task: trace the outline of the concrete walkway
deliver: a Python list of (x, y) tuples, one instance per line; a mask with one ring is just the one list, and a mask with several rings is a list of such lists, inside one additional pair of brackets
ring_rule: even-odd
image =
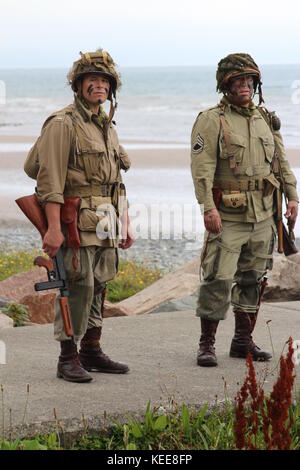
[[(231, 359), (228, 354), (234, 325), (233, 314), (229, 313), (227, 320), (221, 323), (218, 331), (216, 348), (219, 366), (214, 368), (200, 368), (196, 363), (196, 354), (200, 328), (200, 321), (195, 316), (193, 311), (184, 311), (152, 314), (134, 317), (111, 318), (105, 320), (104, 327), (103, 350), (114, 359), (126, 362), (130, 365), (130, 372), (125, 375), (93, 374), (94, 380), (87, 384), (70, 383), (56, 378), (56, 368), (59, 346), (53, 339), (52, 325), (46, 325), (0, 330), (0, 340), (4, 342), (6, 347), (6, 365), (0, 365), (0, 382), (4, 387), (4, 394), (6, 421), (6, 431), (9, 427), (9, 409), (12, 410), (13, 427), (17, 429), (22, 421), (25, 405), (27, 384), (30, 385), (29, 400), (25, 427), (22, 434), (31, 434), (37, 431), (48, 431), (54, 420), (54, 409), (66, 432), (76, 431), (83, 427), (82, 415), (85, 416), (90, 429), (96, 429), (103, 425), (105, 412), (110, 416), (121, 418), (133, 413), (137, 416), (144, 414), (148, 400), (154, 405), (167, 405), (171, 399), (180, 404), (184, 401), (188, 405), (198, 405), (208, 402), (212, 404), (217, 400), (223, 401), (225, 397), (224, 384), (226, 383), (226, 395), (233, 399), (245, 376), (245, 361), (240, 359)], [(275, 355), (267, 367), (270, 372), (275, 368), (285, 343), (290, 335), (296, 340), (300, 340), (300, 301), (283, 303), (263, 304), (255, 333), (255, 340), (258, 345), (272, 352), (269, 333), (265, 322), (271, 320), (270, 326)], [(269, 390), (278, 376), (276, 370), (268, 374), (265, 385), (265, 390)], [(258, 362), (256, 368), (259, 377), (263, 376), (267, 365)], [(296, 367), (297, 379), (297, 389), (300, 390), (300, 365)]]

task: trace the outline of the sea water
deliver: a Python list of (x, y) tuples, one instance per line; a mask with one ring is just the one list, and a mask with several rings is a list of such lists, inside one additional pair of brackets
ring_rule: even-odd
[[(134, 67), (121, 69), (123, 85), (118, 96), (118, 106), (115, 117), (119, 137), (129, 151), (133, 148), (185, 148), (189, 147), (191, 129), (197, 115), (203, 109), (213, 106), (219, 101), (220, 97), (215, 90), (215, 68), (210, 66), (199, 67)], [(0, 81), (5, 83), (6, 95), (5, 104), (0, 105), (0, 135), (21, 136), (35, 136), (39, 134), (41, 126), (48, 115), (72, 102), (72, 93), (66, 82), (67, 69), (39, 69), (16, 70), (0, 70)], [(184, 207), (193, 204), (186, 212), (187, 225), (190, 229), (191, 219), (196, 219), (196, 230), (203, 232), (203, 223), (198, 221), (200, 212), (195, 199), (193, 185), (189, 169), (187, 164), (187, 168), (156, 168), (134, 169), (123, 176), (128, 189), (131, 208), (138, 204), (157, 209), (173, 205)], [(300, 65), (269, 65), (261, 67), (263, 78), (263, 92), (267, 107), (271, 110), (275, 110), (282, 120), (282, 132), (285, 144), (288, 148), (300, 148), (300, 101), (297, 94), (300, 83)], [(0, 179), (0, 194), (14, 198), (34, 191), (35, 181), (28, 179), (21, 167), (20, 170), (1, 170)], [(22, 141), (14, 143), (0, 143), (0, 155), (9, 152), (28, 151), (32, 143)], [(300, 182), (300, 168), (294, 168), (295, 176)], [(300, 237), (300, 223), (295, 232)], [(173, 229), (177, 219), (173, 217)]]
[[(141, 67), (121, 68), (121, 72), (123, 85), (118, 95), (118, 106), (115, 116), (120, 140), (137, 142), (141, 145), (155, 143), (189, 146), (191, 127), (198, 113), (205, 108), (213, 106), (219, 101), (220, 95), (216, 93), (215, 67), (209, 66), (191, 67)], [(53, 112), (69, 104), (73, 100), (72, 92), (66, 80), (67, 69), (16, 69), (0, 70), (0, 81), (5, 84), (6, 95), (4, 104), (0, 104), (0, 135), (38, 135), (45, 119)], [(271, 110), (276, 110), (282, 121), (282, 132), (286, 146), (292, 148), (300, 148), (300, 65), (267, 65), (261, 67), (263, 79), (263, 93), (267, 107)]]

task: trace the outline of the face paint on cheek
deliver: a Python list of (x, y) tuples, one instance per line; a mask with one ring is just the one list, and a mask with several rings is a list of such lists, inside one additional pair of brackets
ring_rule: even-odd
[(90, 84), (87, 90), (87, 92), (90, 96), (91, 94), (92, 93), (94, 89), (93, 84)]

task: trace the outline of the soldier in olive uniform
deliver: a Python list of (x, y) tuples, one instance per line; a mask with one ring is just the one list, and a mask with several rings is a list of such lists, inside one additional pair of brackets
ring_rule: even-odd
[[(37, 145), (38, 158), (37, 189), (37, 196), (46, 213), (48, 224), (48, 230), (43, 241), (43, 248), (50, 258), (54, 256), (64, 241), (66, 233), (60, 219), (61, 206), (64, 202), (64, 196), (80, 196), (80, 208), (78, 225), (80, 237), (80, 247), (77, 253), (78, 266), (74, 273), (73, 250), (69, 247), (62, 247), (69, 291), (69, 302), (75, 339), (81, 339), (79, 355), (76, 347), (64, 332), (58, 299), (56, 299), (54, 329), (55, 339), (61, 342), (61, 352), (58, 363), (57, 376), (69, 381), (80, 382), (87, 382), (93, 379), (87, 371), (95, 371), (113, 373), (125, 373), (129, 370), (127, 365), (115, 362), (103, 353), (99, 343), (102, 330), (102, 320), (103, 292), (108, 281), (115, 277), (118, 267), (118, 235), (117, 231), (118, 221), (109, 210), (111, 203), (119, 211), (118, 203), (125, 191), (120, 171), (129, 169), (130, 161), (124, 149), (119, 143), (112, 119), (115, 107), (116, 92), (120, 85), (120, 78), (111, 55), (99, 48), (96, 52), (81, 54), (81, 58), (75, 62), (68, 75), (68, 81), (75, 94), (73, 104), (51, 115), (44, 124)], [(127, 204), (120, 214), (123, 220), (121, 249), (129, 248), (134, 241), (127, 212)], [(107, 116), (101, 105), (108, 99), (111, 103), (109, 116)], [(106, 237), (98, 234), (99, 226), (102, 234), (109, 233), (113, 235)]]
[[(197, 313), (201, 320), (201, 335), (197, 359), (198, 366), (217, 366), (214, 344), (219, 321), (224, 319), (231, 303), (235, 316), (235, 332), (231, 343), (230, 356), (245, 358), (250, 351), (254, 360), (267, 361), (272, 356), (255, 345), (252, 336), (258, 314), (261, 285), (267, 270), (272, 268), (272, 256), (276, 235), (275, 230), (273, 192), (278, 188), (279, 184), (273, 172), (273, 160), (275, 146), (281, 167), (288, 199), (286, 216), (292, 229), (296, 221), (298, 209), (298, 198), (296, 190), (296, 180), (285, 157), (285, 152), (279, 128), (272, 124), (268, 111), (260, 105), (263, 101), (261, 85), (261, 75), (258, 67), (249, 54), (240, 53), (229, 55), (219, 62), (217, 73), (217, 90), (223, 93), (223, 97), (218, 105), (199, 114), (193, 127), (191, 139), (191, 168), (196, 196), (203, 209), (206, 232), (202, 254), (202, 265), (203, 279), (200, 285), (200, 290)], [(258, 107), (253, 103), (252, 99), (257, 89), (260, 98)], [(220, 197), (213, 198), (213, 192)]]

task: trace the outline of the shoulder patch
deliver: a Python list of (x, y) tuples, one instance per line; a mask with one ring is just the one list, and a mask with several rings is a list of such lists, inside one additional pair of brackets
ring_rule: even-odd
[(192, 152), (196, 154), (200, 153), (203, 151), (204, 147), (204, 138), (198, 133), (196, 136), (195, 140), (193, 141), (192, 148)]

